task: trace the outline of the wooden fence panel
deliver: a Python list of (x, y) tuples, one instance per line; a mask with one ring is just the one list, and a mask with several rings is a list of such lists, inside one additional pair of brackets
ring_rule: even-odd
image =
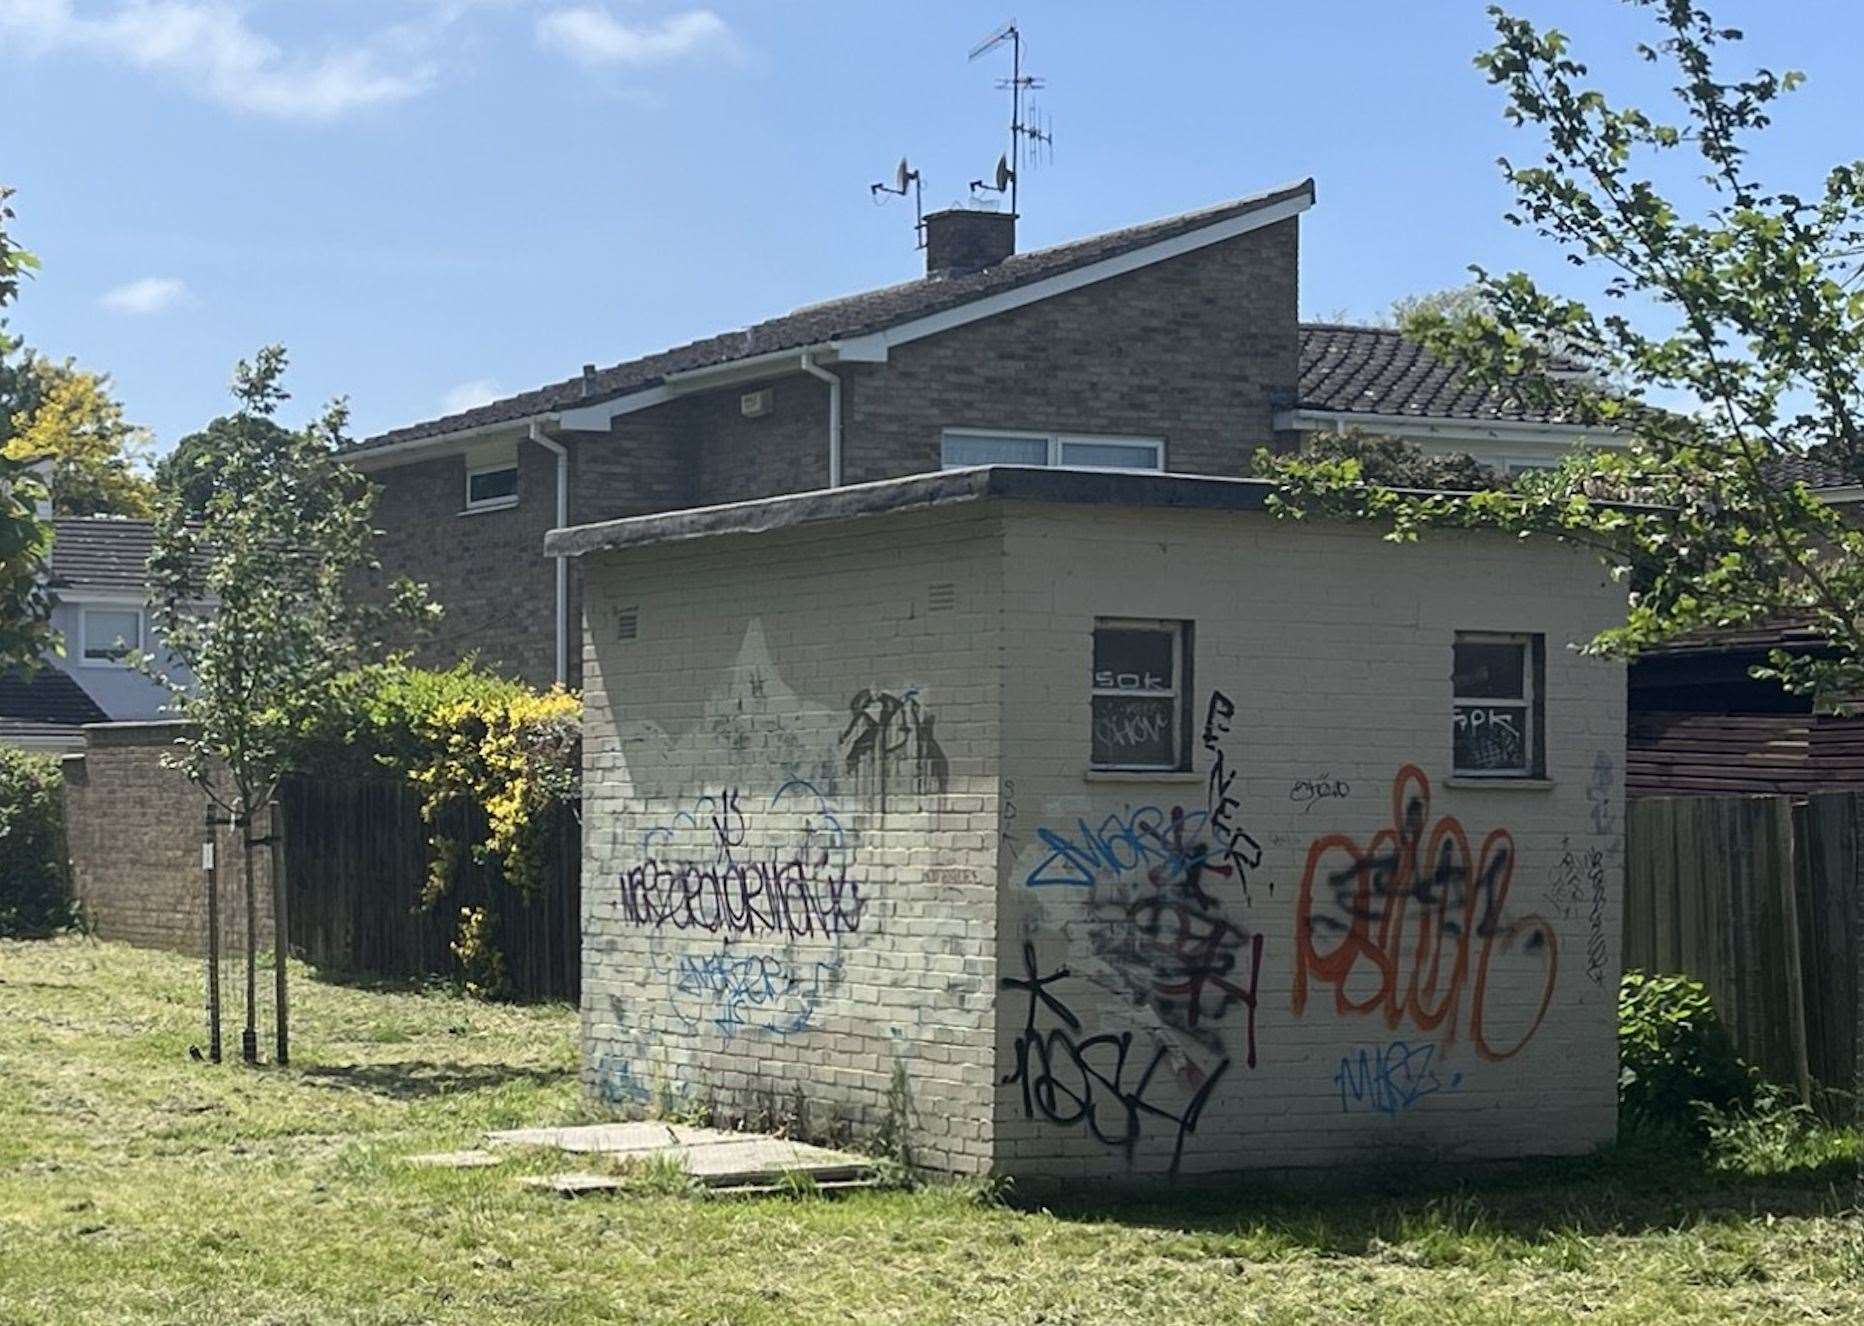
[(1624, 949), (1626, 965), (1657, 972), (1689, 974), (1706, 985), (1744, 1057), (1777, 1082), (1803, 1085), (1805, 1056), (1791, 802), (1779, 797), (1641, 798), (1627, 807), (1627, 876)]
[(430, 909), (420, 906), (430, 836), (436, 831), (463, 841), (476, 841), (485, 828), (477, 809), (459, 807), (431, 828), (420, 820), (418, 794), (396, 780), (298, 777), (287, 781), (279, 794), (285, 821), (290, 936), (293, 950), (316, 965), (350, 973), (394, 977), (455, 974), (459, 968), (450, 947), (461, 908), (485, 907), (494, 919), (495, 935), (514, 993), (525, 998), (578, 998), (580, 979), (580, 837), (575, 812), (565, 807), (547, 828), (551, 842), (543, 885), (528, 896), (506, 885), (497, 866), (463, 862), (450, 891)]
[(1802, 865), (1799, 890), (1809, 1065), (1813, 1076), (1826, 1086), (1846, 1093), (1859, 1090), (1860, 947), (1864, 945), (1864, 793), (1813, 795), (1800, 811)]

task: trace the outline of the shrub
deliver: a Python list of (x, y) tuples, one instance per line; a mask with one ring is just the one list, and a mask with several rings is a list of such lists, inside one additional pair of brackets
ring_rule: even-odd
[(1704, 985), (1682, 975), (1654, 975), (1630, 969), (1623, 974), (1619, 998), (1620, 1114), (1627, 1123), (1679, 1129), (1702, 1136), (1705, 1110), (1722, 1111), (1750, 1107), (1755, 1099), (1756, 1076), (1740, 1059)]
[(63, 817), (62, 777), (55, 760), (0, 745), (0, 937), (41, 937), (72, 926), (76, 918), (68, 887)]

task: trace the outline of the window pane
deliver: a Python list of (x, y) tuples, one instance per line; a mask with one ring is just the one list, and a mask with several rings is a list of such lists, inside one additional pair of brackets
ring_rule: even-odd
[(1126, 468), (1156, 470), (1160, 468), (1158, 448), (1144, 444), (1065, 441), (1061, 445), (1061, 463), (1065, 466), (1092, 468)]
[(516, 466), (478, 472), (468, 476), (468, 499), (470, 503), (488, 502), (517, 496), (518, 472)]
[(1093, 697), (1092, 763), (1099, 766), (1176, 767), (1176, 701), (1170, 697), (1098, 696)]
[(1524, 772), (1528, 769), (1527, 710), (1525, 705), (1477, 704), (1457, 704), (1453, 711), (1453, 768), (1460, 772)]
[(1454, 644), (1453, 695), (1462, 698), (1522, 699), (1525, 695), (1526, 643), (1521, 641), (1459, 641)]
[(1010, 464), (1044, 466), (1048, 463), (1048, 444), (1046, 438), (945, 434), (942, 440), (942, 465), (946, 468), (994, 464)]
[(1098, 690), (1139, 691), (1170, 690), (1173, 685), (1173, 634), (1169, 631), (1106, 627), (1095, 629), (1093, 656), (1093, 687)]
[(95, 660), (117, 659), (129, 652), (140, 649), (140, 615), (132, 610), (86, 610), (83, 621), (85, 658)]

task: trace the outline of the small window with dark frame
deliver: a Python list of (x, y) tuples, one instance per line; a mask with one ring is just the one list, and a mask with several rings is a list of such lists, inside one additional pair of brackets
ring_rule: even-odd
[(1487, 778), (1534, 778), (1544, 772), (1544, 636), (1540, 634), (1457, 632), (1453, 648), (1452, 771), (1455, 776)]
[(1097, 618), (1093, 635), (1091, 764), (1094, 769), (1175, 771), (1189, 769), (1190, 622)]

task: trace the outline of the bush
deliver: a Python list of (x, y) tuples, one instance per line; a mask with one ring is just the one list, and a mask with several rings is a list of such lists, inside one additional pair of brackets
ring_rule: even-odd
[(77, 918), (69, 893), (63, 818), (62, 776), (55, 760), (0, 745), (0, 937), (41, 937), (72, 926)]
[(1704, 985), (1681, 974), (1654, 976), (1630, 969), (1623, 974), (1619, 998), (1620, 1114), (1628, 1124), (1678, 1129), (1702, 1137), (1705, 1111), (1741, 1110), (1754, 1104), (1757, 1078), (1739, 1057)]

